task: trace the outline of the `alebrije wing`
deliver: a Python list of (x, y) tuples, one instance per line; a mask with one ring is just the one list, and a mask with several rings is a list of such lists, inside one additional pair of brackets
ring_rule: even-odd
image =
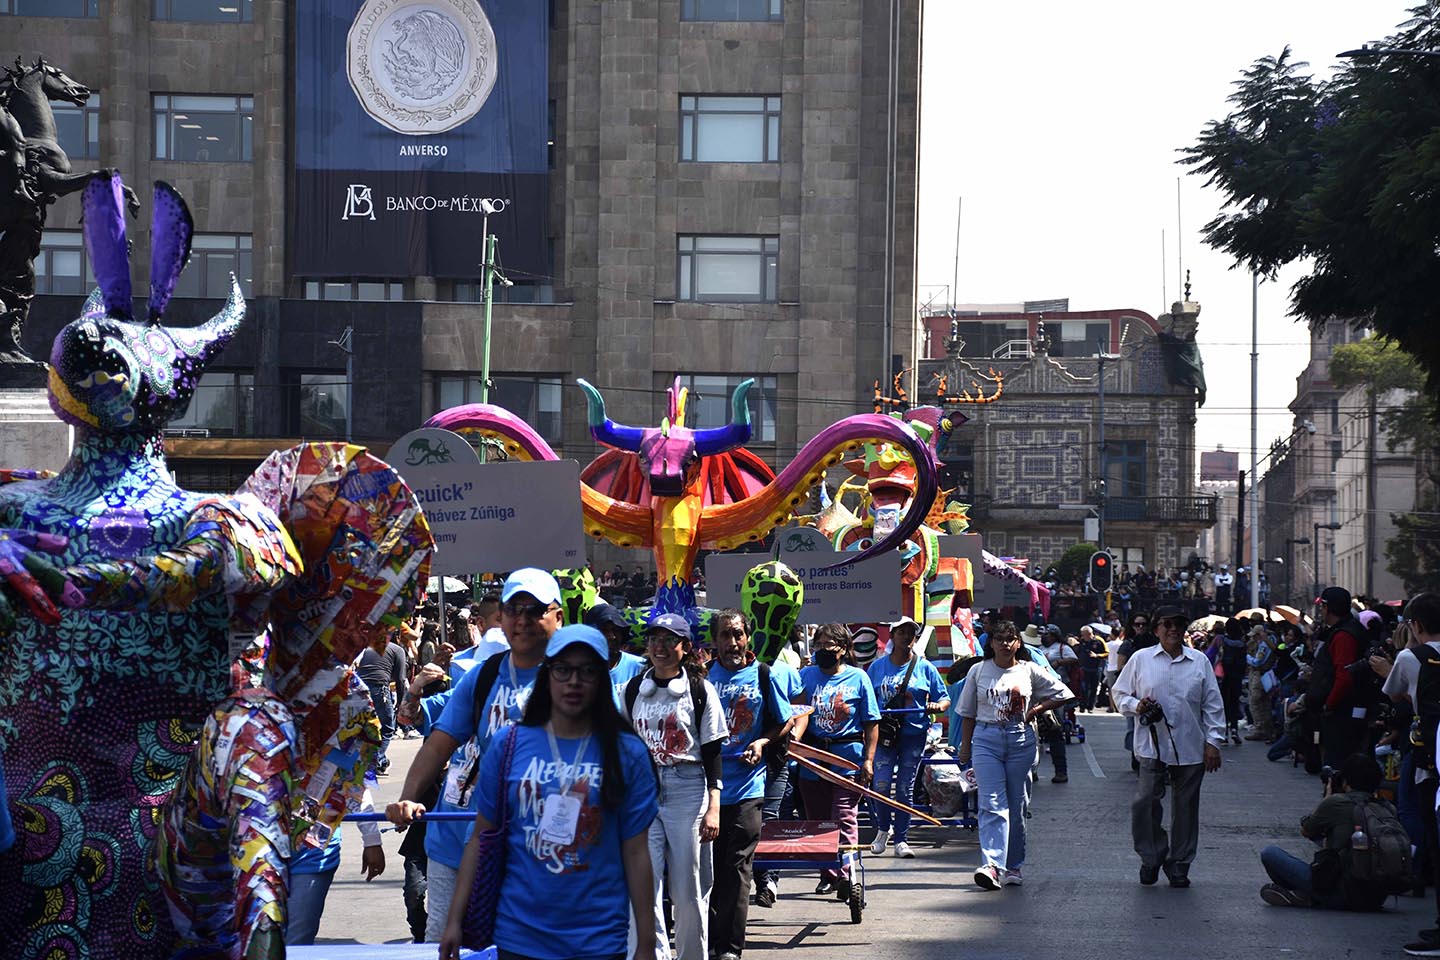
[(85, 186), (82, 198), (83, 220), (83, 234), (91, 266), (102, 294), (107, 315), (128, 320), (132, 314), (132, 291), (128, 255), (123, 185), (118, 172), (109, 176), (97, 175)]
[(193, 232), (193, 221), (184, 200), (176, 190), (164, 181), (155, 181), (152, 208), (150, 288), (148, 314), (153, 322), (163, 314), (181, 273), (189, 259)]

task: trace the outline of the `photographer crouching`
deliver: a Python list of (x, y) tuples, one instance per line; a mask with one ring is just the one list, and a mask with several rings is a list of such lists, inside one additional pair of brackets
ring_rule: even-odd
[[(1141, 860), (1140, 883), (1152, 886), (1163, 868), (1172, 887), (1190, 887), (1189, 869), (1198, 847), (1200, 785), (1205, 773), (1218, 771), (1221, 765), (1220, 746), (1227, 740), (1223, 701), (1209, 659), (1184, 643), (1185, 615), (1176, 605), (1156, 608), (1151, 620), (1160, 644), (1136, 652), (1126, 663), (1114, 685), (1114, 700), (1123, 714), (1137, 718), (1133, 750), (1139, 762), (1137, 793), (1132, 809), (1133, 845)], [(1164, 830), (1162, 801), (1168, 783), (1172, 789), (1171, 837)]]

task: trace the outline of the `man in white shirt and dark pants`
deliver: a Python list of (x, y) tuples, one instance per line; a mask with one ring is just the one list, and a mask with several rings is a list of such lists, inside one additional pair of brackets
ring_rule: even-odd
[[(1161, 606), (1152, 615), (1152, 626), (1161, 643), (1134, 653), (1115, 682), (1114, 699), (1122, 713), (1138, 719), (1133, 749), (1140, 762), (1137, 794), (1132, 809), (1132, 831), (1135, 849), (1141, 860), (1140, 883), (1154, 885), (1163, 867), (1172, 887), (1189, 887), (1189, 868), (1198, 847), (1200, 785), (1205, 773), (1218, 771), (1221, 765), (1219, 746), (1227, 742), (1223, 703), (1211, 663), (1202, 653), (1184, 644), (1185, 614), (1176, 606)], [(1173, 791), (1171, 834), (1168, 838), (1162, 823), (1162, 804), (1167, 782)]]

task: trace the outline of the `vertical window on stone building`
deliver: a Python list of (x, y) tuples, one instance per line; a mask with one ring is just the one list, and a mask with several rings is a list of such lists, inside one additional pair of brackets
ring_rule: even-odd
[(197, 234), (193, 237), (191, 259), (177, 282), (174, 296), (179, 297), (224, 299), (230, 294), (230, 274), (234, 274), (239, 281), (242, 292), (247, 297), (251, 296), (253, 271), (252, 240), (251, 235)]
[(1106, 493), (1109, 498), (1137, 498), (1147, 496), (1147, 442), (1142, 440), (1109, 440), (1106, 445)]
[(781, 97), (777, 96), (744, 97), (687, 95), (681, 97), (680, 160), (696, 162), (774, 162), (779, 160), (779, 142)]
[(783, 0), (682, 0), (681, 17), (686, 20), (730, 21), (761, 21), (782, 19)]
[[(560, 376), (505, 375), (491, 375), (491, 387), (486, 402), (502, 406), (530, 424), (543, 438), (552, 443), (560, 442), (562, 435), (562, 416), (561, 401), (563, 382)], [(476, 373), (446, 374), (434, 376), (436, 409), (442, 410), (469, 403), (481, 403), (481, 376)]]
[(155, 159), (206, 162), (249, 162), (253, 155), (253, 129), (254, 98), (250, 96), (226, 96), (154, 94), (153, 99)]
[[(686, 426), (695, 429), (724, 426), (730, 422), (732, 413), (730, 402), (734, 390), (748, 376), (692, 374), (681, 378), (681, 385), (689, 390), (686, 409)], [(775, 432), (777, 379), (773, 376), (758, 376), (747, 397), (751, 415), (752, 431), (751, 443), (772, 443), (776, 440)]]
[(98, 0), (0, 0), (0, 15), (48, 17), (92, 18), (98, 17)]
[(253, 18), (253, 0), (154, 0), (153, 19), (194, 22), (251, 22)]
[(677, 240), (678, 282), (678, 299), (686, 301), (722, 302), (727, 301), (753, 301), (774, 302), (777, 298), (778, 276), (778, 237), (712, 236), (680, 235)]
[(43, 234), (40, 252), (34, 262), (36, 278), (35, 289), (37, 294), (70, 295), (85, 295), (95, 284), (95, 278), (90, 268), (81, 231), (46, 229)]
[(225, 436), (247, 436), (253, 434), (254, 388), (254, 374), (224, 371), (211, 371), (202, 374), (188, 409), (184, 415), (171, 421), (167, 429), (172, 431), (203, 430), (212, 435)]
[(343, 371), (321, 371), (290, 369), (282, 369), (281, 374), (284, 424), (287, 434), (310, 439), (339, 439), (344, 437), (349, 386)]
[(56, 139), (70, 160), (99, 158), (99, 134), (101, 98), (99, 92), (92, 92), (84, 107), (62, 102), (53, 102), (51, 106), (56, 128)]

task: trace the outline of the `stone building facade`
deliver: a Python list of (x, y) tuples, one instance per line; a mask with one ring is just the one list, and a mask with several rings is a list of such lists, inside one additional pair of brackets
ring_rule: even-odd
[[(551, 0), (549, 79), (554, 138), (547, 221), (554, 251), (551, 276), (516, 279), (493, 309), (491, 376), (548, 423), (547, 436), (562, 454), (585, 462), (594, 454), (575, 377), (599, 386), (616, 420), (653, 425), (664, 412), (664, 389), (677, 374), (692, 375), (709, 408), (739, 377), (760, 377), (765, 429), (752, 448), (781, 465), (820, 429), (842, 416), (868, 410), (872, 380), (907, 361), (914, 323), (921, 0), (783, 0), (712, 3), (705, 0)], [(473, 283), (400, 275), (324, 285), (290, 272), (286, 230), (293, 39), (285, 0), (125, 2), (121, 0), (19, 0), (0, 7), (0, 61), (42, 54), (98, 93), (96, 142), (75, 166), (118, 166), (131, 184), (168, 179), (189, 201), (200, 233), (234, 241), (256, 323), (224, 360), (231, 381), (205, 385), (248, 413), (217, 426), (198, 423), (170, 440), (171, 458), (184, 478), (241, 475), (271, 449), (333, 432), (334, 417), (296, 415), (296, 407), (349, 393), (356, 440), (382, 449), (444, 403), (466, 395), (482, 367), (483, 327)], [(778, 111), (778, 151), (760, 163), (681, 159), (682, 101), (704, 96), (757, 98)], [(761, 238), (774, 257), (773, 284), (742, 303), (682, 295), (678, 251), (686, 236)], [(153, 117), (166, 95), (232, 98), (246, 141), (243, 157), (165, 160)], [(57, 324), (74, 313), (83, 296), (58, 284), (38, 299), (26, 346), (43, 356)], [(51, 209), (55, 242), (75, 240), (79, 199), (71, 196)], [(349, 326), (356, 344), (354, 383), (343, 381), (344, 358), (332, 344)], [(143, 290), (147, 224), (133, 221), (136, 281)], [(203, 301), (175, 304), (172, 322), (213, 309)], [(54, 264), (78, 270), (68, 248)]]

